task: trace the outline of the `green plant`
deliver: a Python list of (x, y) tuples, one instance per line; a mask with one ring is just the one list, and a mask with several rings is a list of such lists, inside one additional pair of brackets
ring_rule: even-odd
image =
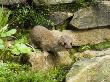
[(0, 7), (0, 42), (2, 46), (4, 45), (2, 45), (4, 41), (3, 42), (3, 38), (10, 36), (16, 33), (16, 29), (13, 29), (9, 30), (8, 23), (7, 25), (8, 21), (8, 18), (11, 12), (10, 10), (8, 13), (5, 13), (3, 9), (3, 8)]
[(78, 51), (83, 52), (81, 51), (90, 50), (92, 49), (91, 46), (91, 45), (86, 45), (79, 47)]
[[(59, 66), (55, 69), (54, 69), (52, 74), (49, 76), (53, 76), (53, 73), (54, 75), (53, 79), (56, 79), (56, 82), (65, 82), (66, 75), (68, 72), (71, 66), (72, 65), (63, 65)], [(51, 71), (50, 72), (51, 74)], [(56, 72), (54, 72), (54, 71), (55, 71)]]
[(85, 6), (86, 5), (86, 1), (84, 0), (78, 0), (78, 2), (81, 6)]
[(7, 42), (7, 37), (9, 37), (16, 33), (16, 29), (11, 29), (10, 31), (7, 23), (8, 23), (8, 18), (11, 12), (12, 11), (10, 11), (6, 13), (4, 12), (3, 8), (0, 8), (0, 51), (1, 55), (0, 53), (0, 59), (4, 59), (4, 58), (6, 55), (7, 53), (7, 55), (10, 54), (10, 51), (6, 44)]
[(1, 28), (0, 31), (0, 37), (2, 38), (11, 36), (16, 33), (16, 29), (14, 29), (8, 30), (8, 23), (7, 25)]
[(8, 18), (11, 13), (11, 11), (6, 12), (8, 13), (4, 12), (3, 8), (0, 7), (0, 29), (5, 26), (6, 26), (7, 22), (8, 22)]
[(31, 52), (31, 48), (28, 47), (24, 44), (20, 42), (16, 43), (11, 47), (11, 52), (14, 54), (19, 55), (25, 53), (30, 53)]
[(7, 37), (9, 37), (16, 33), (16, 29), (14, 29), (8, 30), (8, 25), (4, 26), (4, 27), (0, 29), (0, 51), (1, 55), (0, 53), (0, 59), (6, 60), (4, 59), (7, 58), (5, 59), (9, 58), (9, 56), (11, 53), (9, 47), (7, 45)]
[(91, 48), (95, 50), (101, 50), (105, 49), (110, 48), (110, 41), (104, 41), (106, 42), (102, 42), (94, 45), (91, 45)]
[(0, 11), (0, 18), (1, 16), (0, 21), (0, 59), (1, 59), (5, 61), (9, 59), (10, 60), (12, 55), (18, 55), (31, 52), (31, 48), (25, 45), (27, 44), (24, 42), (23, 41), (24, 37), (23, 40), (22, 38), (20, 42), (20, 38), (18, 42), (14, 40), (11, 41), (15, 43), (11, 44), (11, 47), (10, 47), (6, 44), (8, 43), (7, 39), (12, 36), (12, 35), (16, 33), (16, 29), (9, 29), (7, 22), (8, 24), (8, 19), (10, 12), (9, 14), (10, 11), (8, 13), (8, 14), (4, 15), (4, 12), (2, 8), (0, 8), (1, 13)]
[(17, 7), (16, 11), (13, 11), (13, 13), (11, 17), (10, 18), (10, 26), (15, 27), (13, 28), (17, 27), (22, 28), (27, 28), (32, 27), (36, 25), (44, 25), (48, 26), (49, 25), (53, 26), (53, 22), (52, 21), (47, 19), (46, 14), (47, 13), (49, 12), (41, 10), (43, 9), (41, 6), (40, 10), (38, 7), (38, 10), (36, 10), (32, 9), (29, 5), (26, 5), (24, 6)]
[(21, 65), (14, 63), (2, 63), (1, 61), (0, 66), (0, 82), (64, 82), (65, 77), (68, 71), (70, 66), (59, 66), (53, 69), (51, 69), (48, 71), (44, 72), (40, 71), (36, 71), (35, 73), (35, 71), (31, 71), (29, 66), (25, 65)]
[[(23, 66), (18, 64), (12, 63), (4, 63), (0, 62), (0, 82), (25, 82), (26, 77), (25, 79), (23, 76), (24, 80), (25, 81), (20, 81), (20, 77), (22, 77), (19, 75), (25, 76), (27, 74), (25, 72), (29, 70), (29, 67), (25, 65)], [(25, 75), (23, 75), (24, 73)], [(27, 80), (26, 82), (28, 82)], [(18, 81), (18, 79), (19, 79), (19, 80)]]
[(27, 46), (29, 45), (28, 42), (29, 44), (28, 39), (28, 34), (25, 32), (21, 33), (20, 31), (16, 36), (17, 40), (15, 40), (12, 47), (11, 46), (11, 51), (12, 53), (17, 55), (29, 53), (31, 52), (31, 48)]
[(10, 11), (7, 13), (4, 12), (3, 8), (0, 8), (0, 38), (7, 37), (7, 36), (11, 36), (11, 35), (16, 33), (16, 29), (14, 29), (8, 30), (8, 23), (7, 25), (8, 21), (8, 18), (11, 13), (11, 11)]
[(81, 46), (77, 48), (77, 51), (81, 52), (87, 50), (101, 50), (105, 49), (110, 48), (110, 41), (108, 40), (106, 40), (106, 41), (98, 43), (99, 44), (93, 44), (89, 45), (91, 44)]

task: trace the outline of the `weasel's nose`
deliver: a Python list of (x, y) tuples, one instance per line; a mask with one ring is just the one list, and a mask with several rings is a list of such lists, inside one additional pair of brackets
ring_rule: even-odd
[(65, 45), (65, 48), (68, 49), (72, 48), (72, 46), (70, 45)]

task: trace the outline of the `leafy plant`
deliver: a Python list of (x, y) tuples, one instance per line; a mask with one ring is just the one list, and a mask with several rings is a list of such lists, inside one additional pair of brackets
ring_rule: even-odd
[(11, 52), (14, 54), (18, 55), (24, 53), (30, 53), (31, 52), (31, 48), (27, 47), (25, 44), (18, 42), (20, 43), (15, 43), (11, 48)]
[(1, 38), (0, 41), (0, 49), (4, 49), (5, 48), (4, 43), (4, 42)]
[(4, 12), (3, 8), (0, 7), (0, 29), (5, 26), (6, 26), (7, 22), (8, 22), (8, 18), (11, 13), (11, 11), (6, 12), (8, 13)]
[(45, 72), (40, 71), (38, 72), (39, 71), (34, 72), (36, 71), (31, 71), (29, 66), (25, 65), (21, 65), (14, 63), (0, 63), (0, 82), (64, 82), (64, 79), (68, 71), (69, 67), (67, 66), (60, 66)]
[(11, 12), (10, 10), (8, 13), (5, 13), (3, 9), (4, 8), (0, 8), (0, 51), (1, 55), (0, 53), (0, 58), (5, 59), (3, 58), (7, 55), (6, 54), (8, 55), (10, 52), (10, 51), (6, 44), (7, 42), (7, 37), (9, 37), (16, 33), (16, 29), (11, 29), (10, 31), (7, 23), (8, 23), (8, 18)]
[(7, 39), (12, 36), (12, 35), (16, 33), (16, 29), (9, 29), (7, 22), (8, 23), (9, 12), (8, 15), (6, 15), (8, 14), (4, 15), (4, 12), (2, 8), (0, 8), (0, 12), (1, 10), (0, 15), (0, 51), (1, 55), (0, 53), (0, 59), (4, 60), (5, 62), (7, 59), (8, 58), (12, 59), (10, 57), (13, 55), (18, 55), (31, 52), (31, 47), (30, 49), (27, 45), (26, 47), (26, 43), (21, 40), (20, 42), (20, 38), (18, 42), (14, 40), (12, 40), (13, 44), (12, 42), (11, 47), (7, 45), (8, 43)]
[[(1, 43), (0, 47), (1, 45), (0, 49), (4, 48), (3, 45), (4, 47), (4, 43), (6, 39), (5, 37), (7, 37), (11, 36), (16, 33), (16, 29), (7, 30), (9, 29), (7, 22), (8, 24), (8, 18), (11, 12), (10, 10), (7, 14), (6, 14), (3, 9), (3, 8), (0, 7), (0, 45)], [(5, 39), (4, 40), (4, 38), (5, 38)]]
[(110, 41), (104, 41), (106, 42), (102, 42), (94, 45), (91, 45), (91, 48), (97, 50), (101, 50), (105, 49), (110, 48)]
[(83, 52), (81, 51), (90, 50), (92, 49), (90, 45), (85, 45), (80, 47), (79, 47), (78, 51)]
[(78, 2), (81, 6), (85, 6), (86, 5), (86, 1), (84, 0), (79, 0)]
[(17, 36), (16, 34), (16, 38), (18, 38), (18, 39), (14, 41), (13, 46), (11, 48), (11, 52), (14, 54), (18, 55), (22, 54), (29, 53), (31, 52), (31, 48), (26, 45), (30, 45), (28, 43), (28, 34), (24, 32), (21, 34), (21, 31), (20, 34), (19, 32)]
[(8, 30), (8, 23), (7, 25), (0, 29), (0, 37), (6, 37), (11, 36), (16, 33), (16, 29), (14, 29)]
[(10, 26), (15, 27), (13, 28), (17, 27), (22, 28), (27, 28), (32, 27), (36, 25), (48, 25), (46, 26), (51, 25), (52, 27), (53, 23), (52, 21), (47, 19), (46, 14), (45, 15), (44, 11), (39, 11), (43, 9), (42, 8), (37, 10), (32, 9), (29, 5), (27, 5), (23, 6), (17, 7), (16, 11), (13, 11), (13, 13), (11, 17), (10, 18)]
[(80, 52), (87, 50), (101, 50), (105, 49), (110, 48), (110, 41), (108, 39), (107, 41), (101, 42), (97, 44), (89, 45), (91, 44), (80, 46), (77, 50)]
[(10, 56), (11, 54), (9, 47), (7, 45), (7, 37), (9, 37), (16, 33), (16, 29), (14, 29), (8, 30), (8, 25), (4, 26), (4, 27), (0, 29), (0, 51), (1, 55), (0, 53), (0, 59), (6, 60), (5, 59), (9, 58), (9, 54)]

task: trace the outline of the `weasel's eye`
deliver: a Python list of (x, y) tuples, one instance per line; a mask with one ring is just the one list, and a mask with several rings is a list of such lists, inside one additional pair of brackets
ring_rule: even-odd
[(67, 43), (64, 43), (64, 47), (66, 44)]

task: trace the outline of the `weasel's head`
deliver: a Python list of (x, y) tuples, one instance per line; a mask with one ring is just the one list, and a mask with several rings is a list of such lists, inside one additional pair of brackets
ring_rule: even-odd
[(61, 36), (59, 40), (59, 44), (67, 49), (73, 48), (72, 47), (72, 37), (71, 37), (67, 35), (62, 35), (64, 36)]

